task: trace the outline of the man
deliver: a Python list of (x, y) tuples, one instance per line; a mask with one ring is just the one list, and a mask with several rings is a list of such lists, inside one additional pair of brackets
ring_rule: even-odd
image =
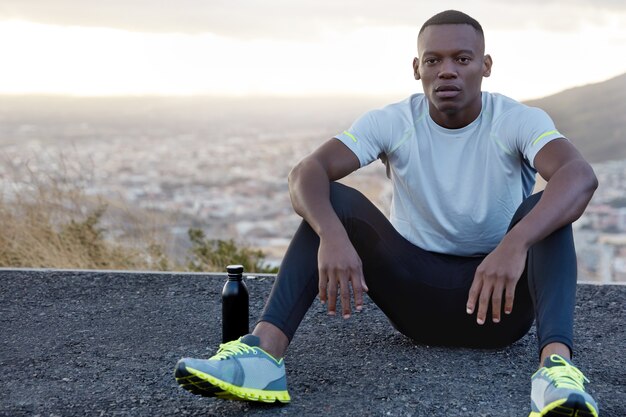
[[(251, 400), (288, 402), (283, 356), (300, 322), (317, 294), (331, 315), (335, 315), (338, 294), (344, 319), (351, 316), (351, 288), (356, 310), (361, 310), (366, 291), (399, 331), (417, 342), (458, 346), (489, 347), (505, 346), (521, 338), (536, 319), (541, 368), (532, 377), (531, 416), (573, 415), (598, 416), (598, 408), (592, 397), (584, 391), (585, 376), (571, 363), (576, 277), (576, 264), (571, 225), (583, 212), (598, 184), (592, 169), (542, 110), (526, 106), (501, 95), (481, 92), (482, 78), (490, 75), (493, 59), (484, 53), (484, 35), (479, 23), (462, 12), (449, 10), (436, 15), (424, 23), (418, 35), (418, 56), (413, 60), (414, 77), (422, 82), (424, 93), (363, 115), (351, 128), (321, 146), (292, 169), (289, 180), (293, 209), (305, 219), (289, 247), (265, 309), (252, 334), (220, 346), (219, 353), (209, 360), (184, 358), (179, 361), (175, 374), (182, 387), (201, 395), (234, 396)], [(394, 187), (390, 222), (362, 194), (335, 181), (380, 158), (384, 161)], [(544, 192), (530, 196), (537, 171), (548, 182)]]

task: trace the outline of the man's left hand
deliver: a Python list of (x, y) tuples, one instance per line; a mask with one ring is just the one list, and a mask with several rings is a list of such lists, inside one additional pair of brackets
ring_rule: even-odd
[(492, 309), (492, 319), (494, 323), (500, 322), (502, 299), (504, 293), (504, 314), (510, 314), (513, 308), (514, 297), (516, 285), (524, 270), (527, 256), (527, 248), (505, 235), (502, 241), (482, 262), (476, 270), (466, 306), (468, 315), (473, 313), (478, 302), (477, 323), (481, 325), (485, 323), (487, 313), (490, 301)]

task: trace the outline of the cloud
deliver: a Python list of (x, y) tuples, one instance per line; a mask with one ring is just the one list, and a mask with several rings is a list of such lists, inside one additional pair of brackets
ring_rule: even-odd
[[(339, 32), (368, 27), (391, 26), (409, 26), (418, 28), (424, 20), (441, 10), (441, 2), (434, 0), (388, 0), (383, 2), (376, 0), (301, 0), (119, 0), (3, 0), (0, 6), (0, 19), (18, 19), (48, 24), (107, 27), (142, 32), (212, 33), (223, 36), (244, 39), (256, 38), (305, 39), (315, 38), (327, 32)], [(626, 13), (626, 3), (622, 0), (597, 0), (591, 4), (586, 0), (530, 0), (522, 3), (517, 0), (480, 0), (472, 2), (454, 0), (446, 3), (446, 7), (464, 10), (478, 19), (486, 29), (499, 29), (537, 27), (549, 30), (566, 31), (593, 18), (598, 25), (612, 11)]]

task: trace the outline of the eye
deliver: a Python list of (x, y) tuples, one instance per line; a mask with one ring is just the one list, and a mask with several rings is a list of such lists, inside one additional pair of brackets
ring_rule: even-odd
[(425, 61), (424, 62), (429, 65), (433, 65), (437, 63), (438, 61), (438, 59), (436, 58), (427, 58), (423, 60)]
[(457, 61), (462, 64), (469, 64), (470, 62), (470, 58), (468, 57), (461, 57), (457, 58)]

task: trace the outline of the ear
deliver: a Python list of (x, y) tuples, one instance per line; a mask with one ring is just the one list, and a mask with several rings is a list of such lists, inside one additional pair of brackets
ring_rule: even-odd
[(419, 67), (419, 58), (417, 57), (415, 57), (412, 64), (413, 68), (414, 76), (415, 80), (420, 80)]
[(493, 62), (491, 57), (488, 53), (484, 58), (484, 62), (483, 66), (484, 66), (483, 76), (485, 77), (489, 77), (491, 73), (491, 70)]

